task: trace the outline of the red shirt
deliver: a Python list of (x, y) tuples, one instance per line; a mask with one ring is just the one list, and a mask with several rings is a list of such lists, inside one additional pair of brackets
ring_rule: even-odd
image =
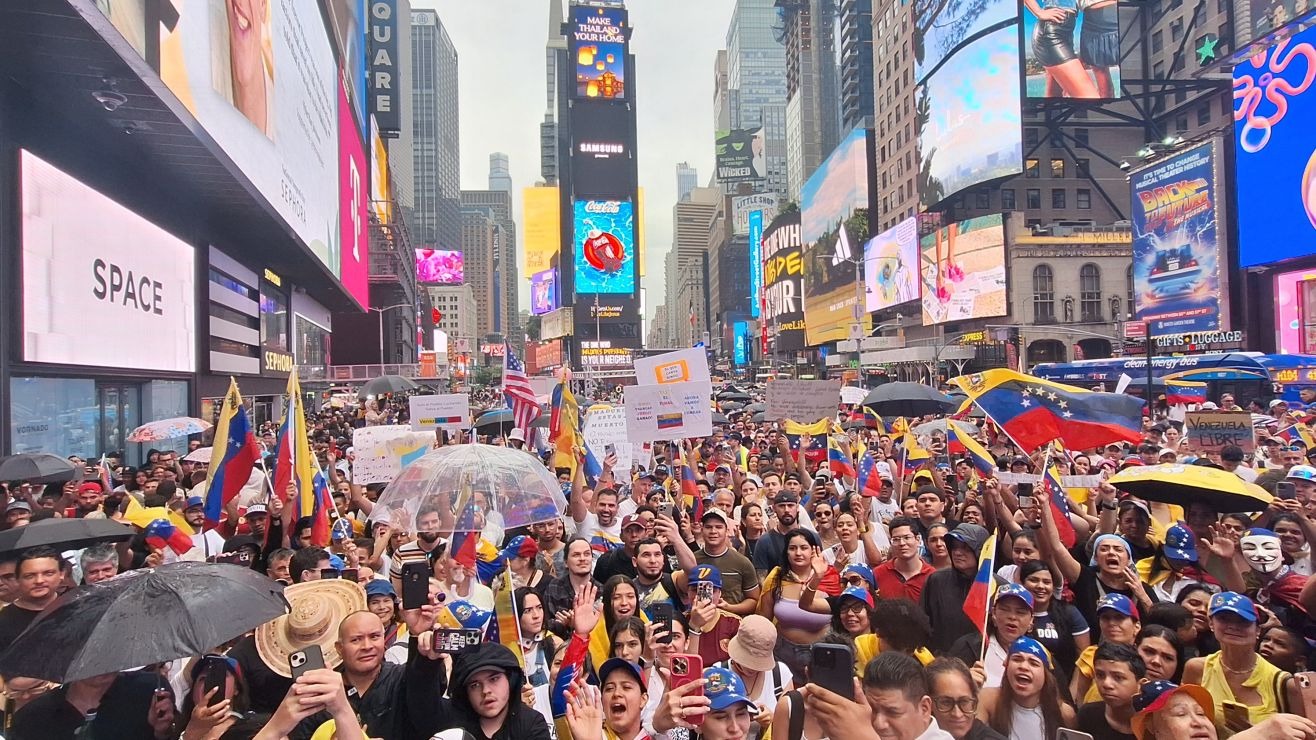
[(920, 571), (908, 580), (896, 569), (894, 561), (886, 561), (873, 568), (874, 576), (878, 593), (882, 598), (906, 598), (917, 603), (927, 579), (936, 569), (926, 562), (920, 560), (922, 567)]

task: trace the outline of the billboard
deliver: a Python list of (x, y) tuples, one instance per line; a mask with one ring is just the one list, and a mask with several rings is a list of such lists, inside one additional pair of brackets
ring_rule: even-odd
[(1235, 169), (1240, 267), (1249, 267), (1316, 253), (1316, 166), (1312, 150), (1312, 132), (1316, 127), (1316, 29), (1305, 30), (1261, 54), (1241, 61), (1233, 68)]
[(949, 322), (1008, 315), (1003, 217), (999, 213), (955, 222), (925, 235), (920, 240), (920, 265), (923, 325), (928, 326)]
[(1221, 261), (1226, 251), (1217, 211), (1218, 160), (1213, 142), (1206, 142), (1130, 174), (1132, 205), (1131, 210), (1135, 319), (1149, 323), (1151, 336), (1220, 330)]
[(1010, 26), (992, 32), (971, 42), (945, 61), (916, 91), (917, 145), (920, 170), (917, 179), (921, 206), (930, 208), (963, 190), (989, 180), (1022, 173), (1022, 129), (1017, 26)]
[(911, 217), (869, 240), (864, 247), (864, 266), (863, 275), (866, 297), (866, 310), (871, 312), (919, 299), (919, 243), (916, 217)]
[(459, 285), (464, 283), (464, 255), (462, 251), (424, 248), (416, 248), (415, 255), (417, 282), (422, 284), (441, 285)]
[[(193, 373), (196, 363), (195, 250), (186, 243), (90, 187), (26, 151), (21, 151), (22, 359), (28, 362)], [(149, 351), (143, 351), (143, 338), (149, 338)]]
[(1120, 30), (1117, 0), (1101, 0), (1091, 3), (1074, 0), (1046, 0), (1043, 6), (1035, 0), (1025, 0), (1022, 14), (1025, 93), (1028, 98), (1058, 98), (1111, 99), (1120, 97)]
[(777, 217), (764, 230), (762, 239), (763, 279), (762, 319), (770, 338), (775, 338), (775, 349), (786, 352), (803, 350), (805, 346), (803, 287), (804, 267), (800, 234), (800, 212), (794, 211)]
[(1274, 292), (1276, 307), (1276, 351), (1282, 354), (1316, 354), (1316, 270), (1301, 270), (1276, 274), (1274, 280)]
[(570, 161), (571, 165), (573, 194), (577, 197), (605, 197), (632, 191), (636, 185), (636, 169), (632, 133), (634, 125), (632, 111), (626, 106), (613, 105), (608, 101), (577, 101), (573, 106), (571, 123), (572, 153)]
[(399, 50), (397, 0), (366, 0), (369, 5), (368, 67), (370, 86), (370, 104), (369, 113), (377, 120), (380, 131), (387, 137), (396, 137), (401, 128), (400, 103), (397, 92), (405, 90), (400, 64), (401, 58)]
[(749, 364), (749, 350), (751, 338), (749, 331), (749, 325), (747, 321), (737, 321), (734, 323), (733, 350), (734, 365), (743, 366)]
[[(749, 215), (748, 236), (750, 283), (750, 309), (752, 318), (758, 318), (761, 312), (762, 290), (762, 241), (765, 219), (765, 214), (763, 210), (754, 210)], [(775, 207), (772, 212), (775, 216)]]
[(715, 153), (717, 174), (717, 180), (724, 183), (745, 182), (759, 180), (766, 178), (765, 133), (763, 126), (753, 129), (745, 129), (725, 130), (717, 132)]
[(376, 120), (372, 115), (370, 130), (370, 157), (371, 209), (379, 223), (387, 225), (392, 223), (392, 195), (387, 146), (379, 130)]
[(369, 220), (368, 216), (369, 198), (369, 172), (362, 140), (355, 123), (355, 114), (348, 97), (346, 85), (340, 83), (338, 100), (339, 172), (340, 278), (345, 289), (361, 307), (369, 307)]
[(580, 98), (620, 100), (627, 97), (626, 57), (628, 29), (626, 9), (618, 7), (571, 6), (570, 50), (575, 59), (575, 97)]
[(857, 128), (849, 133), (807, 181), (801, 191), (801, 221), (800, 234), (803, 247), (805, 314), (808, 344), (816, 345), (849, 337), (849, 326), (862, 316), (866, 321), (867, 314), (859, 305), (856, 271), (862, 245), (867, 240), (869, 229), (871, 150), (867, 129)]
[(753, 212), (759, 211), (765, 214), (765, 221), (770, 221), (776, 215), (777, 201), (777, 195), (770, 193), (758, 193), (742, 196), (732, 196), (731, 201), (732, 231), (735, 236), (744, 236), (749, 234), (750, 226), (750, 217)]
[(575, 283), (575, 294), (631, 294), (635, 291), (636, 275), (633, 206), (629, 200), (576, 200), (573, 204), (573, 216)]
[(1272, 40), (1286, 30), (1300, 27), (1310, 21), (1316, 8), (1309, 0), (1233, 0), (1234, 44), (1229, 49), (1243, 50), (1255, 42), (1264, 42), (1266, 36)]
[(334, 53), (318, 3), (261, 2), (258, 17), (248, 17), (248, 4), (222, 3), (219, 13), (209, 0), (178, 0), (170, 5), (178, 13), (175, 24), (162, 27), (160, 42), (161, 79), (310, 250), (335, 276), (339, 275), (338, 203), (336, 87), (338, 83)]
[(523, 189), (522, 212), (524, 228), (521, 251), (522, 255), (521, 274), (531, 275), (545, 271), (557, 265), (561, 245), (559, 192), (557, 187), (532, 187)]
[(1018, 6), (1016, 0), (982, 0), (978, 2), (967, 2), (939, 0), (915, 0), (913, 12), (914, 24), (915, 81), (920, 82), (937, 68), (967, 41), (1000, 24), (1018, 17)]
[(554, 310), (559, 307), (559, 293), (557, 269), (550, 269), (531, 275), (531, 314), (537, 316), (542, 315)]

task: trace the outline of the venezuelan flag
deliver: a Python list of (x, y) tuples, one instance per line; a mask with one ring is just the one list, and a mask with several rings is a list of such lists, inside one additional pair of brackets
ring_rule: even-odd
[(922, 447), (913, 433), (906, 431), (902, 439), (902, 453), (898, 462), (898, 469), (900, 478), (922, 466), (933, 458), (930, 451)]
[(968, 435), (960, 433), (953, 424), (948, 426), (947, 438), (948, 448), (950, 448), (953, 440), (963, 451), (966, 457), (980, 474), (984, 476), (993, 476), (996, 470), (995, 462), (992, 456), (979, 442)]
[(688, 464), (682, 463), (680, 473), (680, 490), (685, 505), (692, 511), (692, 515), (696, 521), (701, 520), (703, 515), (703, 500), (697, 485), (697, 478), (692, 467)]
[(973, 584), (970, 588), (963, 608), (966, 615), (975, 625), (980, 633), (986, 634), (987, 609), (992, 600), (995, 591), (994, 570), (994, 563), (997, 539), (995, 533), (987, 538), (980, 552), (979, 568)]
[(881, 479), (876, 469), (876, 461), (871, 451), (866, 451), (861, 455), (857, 478), (857, 486), (861, 494), (867, 496), (877, 496), (881, 490)]
[(1061, 481), (1060, 471), (1053, 462), (1049, 462), (1041, 481), (1046, 499), (1062, 541), (1067, 548), (1073, 547), (1076, 542), (1076, 533), (1068, 517), (1070, 510), (1065, 491)]
[(869, 407), (865, 406), (862, 409), (862, 419), (865, 426), (876, 430), (881, 434), (887, 434), (888, 431), (880, 415), (879, 415)]
[(822, 460), (826, 455), (826, 445), (825, 438), (830, 428), (828, 420), (823, 420), (807, 425), (788, 420), (783, 425), (783, 432), (787, 437), (790, 448), (799, 456), (800, 452), (801, 435), (806, 434), (811, 436), (810, 448), (803, 451), (805, 458), (813, 460)]
[[(328, 515), (333, 503), (328, 494), (328, 482), (321, 473), (317, 482), (318, 465), (312, 455), (297, 369), (295, 366), (287, 382), (285, 414), (278, 434), (274, 481), (274, 494), (291, 504), (297, 518), (310, 517), (317, 523), (312, 536), (317, 547), (329, 544)], [(324, 496), (328, 501), (328, 509), (318, 502), (320, 485), (324, 490)], [(323, 513), (322, 520), (316, 518)], [(324, 539), (316, 539), (320, 534)]]
[(568, 738), (572, 736), (565, 719), (568, 700), (568, 691), (579, 676), (583, 675), (585, 670), (585, 660), (589, 653), (589, 644), (586, 638), (573, 632), (566, 649), (560, 669), (550, 693), (550, 707), (559, 738)]
[(238, 495), (250, 476), (259, 456), (249, 417), (244, 407), (236, 381), (231, 378), (229, 388), (222, 402), (213, 444), (216, 451), (222, 451), (221, 457), (209, 465), (204, 510), (206, 527), (212, 528), (218, 525), (226, 505)]
[(514, 587), (510, 571), (505, 571), (499, 588), (495, 591), (494, 617), (490, 622), (486, 630), (485, 642), (497, 642), (508, 648), (516, 657), (523, 670), (526, 662), (520, 644), (519, 618), (515, 608), (513, 595)]
[(1203, 382), (1167, 379), (1165, 383), (1167, 405), (1188, 405), (1205, 403), (1207, 396), (1207, 383)]
[(576, 469), (576, 447), (581, 446), (579, 410), (578, 403), (569, 386), (569, 382), (565, 377), (554, 390), (552, 395), (550, 425), (550, 438), (555, 448), (553, 468), (566, 468), (572, 471), (573, 477)]
[(170, 548), (175, 554), (181, 555), (191, 550), (194, 545), (191, 536), (180, 530), (168, 519), (156, 519), (147, 526), (144, 533), (147, 544), (152, 548), (162, 550), (166, 547)]
[(852, 478), (856, 478), (856, 472), (853, 464), (846, 453), (840, 448), (835, 439), (828, 436), (828, 466), (834, 476), (846, 476)]

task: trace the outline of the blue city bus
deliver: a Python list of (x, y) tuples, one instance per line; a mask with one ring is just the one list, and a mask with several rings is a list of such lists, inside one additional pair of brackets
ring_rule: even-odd
[[(1293, 402), (1299, 401), (1299, 391), (1304, 388), (1316, 389), (1316, 355), (1268, 355), (1256, 352), (1222, 352), (1218, 353), (1155, 356), (1151, 359), (1153, 392), (1162, 392), (1165, 376), (1182, 376), (1186, 379), (1207, 382), (1209, 386), (1208, 397), (1215, 399), (1222, 393), (1234, 393), (1237, 403), (1244, 404), (1255, 398), (1266, 399), (1277, 397)], [(1122, 375), (1127, 373), (1133, 380), (1127, 391), (1140, 396), (1145, 392), (1147, 377), (1147, 359), (1143, 356), (1074, 361), (1067, 363), (1043, 363), (1033, 367), (1031, 373), (1037, 377), (1087, 388), (1103, 385), (1105, 390), (1113, 390)]]

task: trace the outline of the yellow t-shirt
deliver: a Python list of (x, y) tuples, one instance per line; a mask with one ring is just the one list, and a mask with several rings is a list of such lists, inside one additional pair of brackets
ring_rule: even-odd
[[(1279, 692), (1291, 674), (1281, 670), (1258, 655), (1252, 672), (1243, 685), (1258, 692), (1262, 699), (1261, 705), (1247, 707), (1250, 720), (1254, 725), (1280, 712)], [(1211, 694), (1215, 701), (1216, 725), (1222, 732), (1222, 737), (1233, 735), (1232, 731), (1226, 731), (1223, 703), (1228, 702), (1237, 703), (1221, 663), (1221, 652), (1206, 657), (1200, 684)]]
[[(874, 634), (865, 634), (855, 637), (855, 675), (862, 678), (864, 669), (871, 660), (883, 651), (880, 637)], [(934, 656), (924, 647), (920, 647), (912, 654), (922, 665), (926, 666), (934, 660)]]

